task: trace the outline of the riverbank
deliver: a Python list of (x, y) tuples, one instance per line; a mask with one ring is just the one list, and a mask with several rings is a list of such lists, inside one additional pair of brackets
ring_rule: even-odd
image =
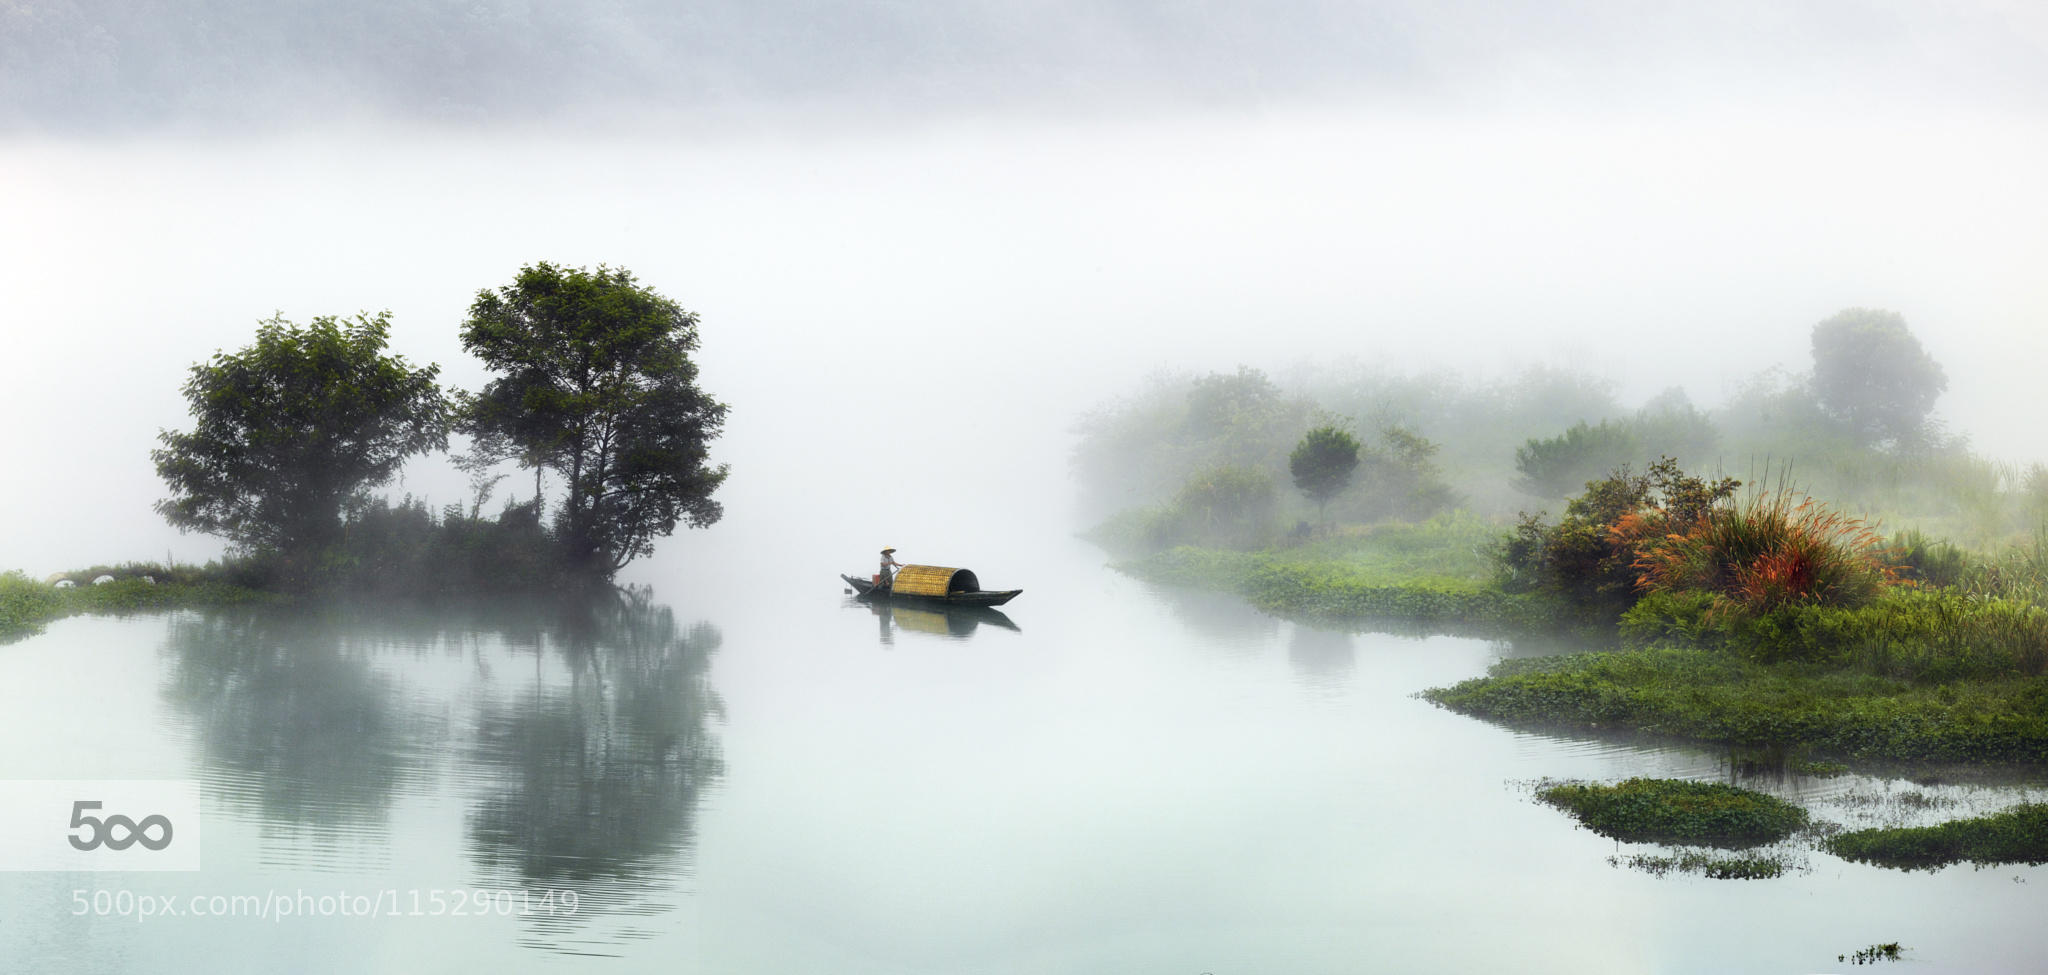
[(1300, 620), (1500, 637), (1569, 631), (1595, 652), (1502, 661), (1485, 676), (1423, 692), (1426, 700), (1456, 711), (1511, 726), (1572, 732), (1629, 733), (1692, 743), (1791, 750), (1807, 761), (1823, 758), (1870, 763), (2040, 765), (2048, 754), (2048, 615), (2030, 601), (1934, 587), (1900, 586), (1857, 608), (1803, 606), (1763, 615), (1713, 614), (1705, 597), (1647, 598), (1620, 621), (1598, 619), (1547, 594), (1505, 592), (1489, 574), (1479, 526), (1454, 523), (1372, 529), (1308, 545), (1248, 552), (1181, 547), (1115, 566), (1147, 581), (1231, 593), (1274, 615)]
[(1537, 593), (1507, 593), (1494, 584), (1487, 547), (1494, 543), (1500, 530), (1473, 519), (1444, 518), (1417, 525), (1386, 525), (1346, 533), (1302, 545), (1251, 552), (1182, 546), (1113, 565), (1120, 572), (1158, 584), (1235, 594), (1265, 612), (1298, 620), (1328, 623), (1393, 625), (1394, 629), (1491, 636), (1550, 633), (1576, 622), (1556, 601)]
[[(61, 589), (51, 581), (35, 581), (19, 571), (0, 573), (0, 642), (9, 642), (40, 633), (48, 623), (69, 616), (85, 614), (117, 614), (252, 603), (285, 598), (205, 576), (203, 569), (143, 565), (135, 566), (96, 567), (62, 575), (76, 584)], [(92, 579), (112, 575), (115, 581), (94, 585)]]
[(1714, 651), (1659, 647), (1623, 651), (1501, 661), (1486, 676), (1423, 692), (1424, 698), (1452, 710), (1521, 728), (1609, 733), (1624, 731), (1699, 743), (1751, 746), (1800, 746), (1813, 755), (1854, 761), (2039, 764), (2048, 753), (2048, 680), (2040, 677), (1946, 681), (1934, 684), (1792, 663), (1761, 664)]

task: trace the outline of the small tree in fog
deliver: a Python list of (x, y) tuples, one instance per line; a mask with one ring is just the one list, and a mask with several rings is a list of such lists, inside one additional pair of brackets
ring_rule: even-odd
[(1297, 489), (1318, 505), (1318, 516), (1321, 521), (1327, 503), (1347, 488), (1359, 463), (1360, 444), (1351, 434), (1334, 426), (1323, 426), (1307, 432), (1289, 456), (1289, 469)]
[(1933, 406), (1948, 384), (1943, 370), (1925, 351), (1896, 312), (1857, 308), (1845, 310), (1817, 324), (1812, 331), (1813, 389), (1821, 408), (1868, 443), (1913, 444), (1925, 439)]
[(262, 323), (252, 346), (193, 366), (183, 391), (197, 423), (191, 433), (162, 432), (152, 460), (173, 494), (154, 506), (174, 527), (219, 535), (250, 551), (283, 555), (289, 584), (304, 583), (318, 556), (337, 539), (344, 505), (390, 479), (409, 456), (447, 447), (449, 405), (435, 381), (438, 366), (412, 370), (403, 358), (383, 354), (389, 327), (388, 312), (346, 320), (322, 316), (303, 328), (277, 317)]
[(696, 386), (697, 317), (618, 268), (564, 269), (544, 262), (522, 268), (512, 285), (479, 292), (461, 333), (464, 346), (499, 376), (465, 401), (461, 426), (487, 458), (516, 458), (522, 466), (551, 470), (566, 483), (566, 494), (554, 517), (554, 530), (573, 569), (606, 579), (684, 521), (698, 528), (717, 522), (723, 509), (711, 496), (727, 477), (727, 467), (708, 463), (708, 444), (721, 430), (728, 409)]

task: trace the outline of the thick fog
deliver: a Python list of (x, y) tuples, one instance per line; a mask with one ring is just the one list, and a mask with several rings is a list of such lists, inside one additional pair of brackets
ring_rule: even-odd
[[(318, 6), (156, 5), (131, 18), (99, 3), (0, 3), (0, 295), (6, 295), (0, 397), (9, 419), (0, 497), (0, 566), (40, 574), (104, 561), (210, 558), (218, 543), (172, 531), (149, 508), (164, 493), (148, 459), (158, 431), (190, 424), (178, 389), (190, 364), (248, 343), (259, 319), (391, 310), (391, 349), (471, 390), (485, 380), (455, 335), (469, 301), (533, 261), (622, 266), (702, 317), (701, 383), (733, 409), (713, 458), (732, 464), (720, 525), (679, 535), (627, 576), (663, 581), (742, 560), (759, 566), (795, 544), (847, 552), (846, 566), (792, 565), (804, 577), (853, 568), (881, 543), (964, 564), (1025, 534), (1068, 529), (1067, 446), (1075, 415), (1163, 370), (1283, 369), (1330, 360), (1497, 375), (1540, 362), (1610, 376), (1630, 403), (1677, 384), (1705, 405), (1764, 368), (1805, 369), (1811, 325), (1850, 305), (1898, 310), (1951, 378), (1938, 413), (1980, 451), (2015, 460), (2048, 457), (2034, 423), (2040, 363), (2048, 358), (2048, 113), (2044, 16), (2027, 5), (1659, 5), (1616, 16), (1601, 5), (1416, 4), (1168, 5), (732, 5), (683, 18), (630, 2), (587, 17), (525, 4)], [(469, 500), (463, 477), (432, 460), (389, 489), (445, 504)]]
[(1171, 3), (1158, 0), (979, 0), (918, 4), (831, 0), (670, 4), (659, 0), (279, 2), (253, 5), (211, 0), (143, 4), (105, 0), (13, 0), (0, 6), (0, 70), (11, 95), (0, 119), (61, 131), (95, 132), (171, 125), (297, 127), (311, 114), (357, 113), (462, 124), (526, 120), (619, 122), (651, 112), (741, 118), (792, 105), (828, 106), (871, 120), (877, 112), (958, 112), (1031, 107), (1063, 114), (1312, 100), (1449, 110), (1468, 105), (1595, 104), (1663, 112), (1675, 101), (1953, 107), (1957, 103), (2036, 111), (2048, 96), (2048, 66), (2040, 56), (2048, 17), (2022, 1), (1933, 4), (1904, 0), (1746, 0), (1718, 4), (1414, 0)]

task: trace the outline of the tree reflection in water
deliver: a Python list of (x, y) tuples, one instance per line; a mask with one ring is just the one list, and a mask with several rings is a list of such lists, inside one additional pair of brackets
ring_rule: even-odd
[(407, 727), (394, 709), (392, 680), (374, 670), (364, 647), (344, 639), (342, 625), (331, 615), (280, 612), (263, 608), (232, 608), (170, 617), (165, 652), (172, 658), (165, 697), (190, 716), (207, 761), (209, 791), (223, 793), (227, 801), (248, 803), (266, 826), (310, 828), (332, 832), (381, 827), (394, 790), (412, 767), (405, 754), (422, 729)]
[(1290, 663), (1299, 677), (1312, 682), (1340, 685), (1349, 680), (1356, 665), (1354, 635), (1348, 631), (1319, 628), (1304, 624), (1294, 624), (1288, 642), (1288, 655)]
[(475, 888), (577, 892), (576, 913), (526, 917), (528, 944), (588, 953), (636, 936), (633, 918), (674, 912), (682, 896), (675, 885), (689, 869), (699, 800), (723, 772), (712, 721), (722, 710), (707, 674), (721, 635), (707, 623), (684, 628), (643, 589), (572, 601), (489, 603), (428, 607), (376, 604), (249, 608), (174, 614), (168, 625), (166, 698), (189, 717), (202, 750), (209, 794), (288, 836), (261, 845), (264, 862), (322, 869), (370, 869), (412, 883), (388, 854), (392, 805), (413, 796), (460, 799), (465, 810), (461, 839)]
[[(575, 891), (580, 901), (577, 916), (536, 917), (535, 933), (553, 940), (577, 928), (583, 914), (661, 914), (674, 905), (673, 881), (687, 869), (699, 800), (724, 768), (706, 720), (721, 713), (721, 705), (706, 676), (721, 637), (707, 623), (680, 629), (668, 607), (652, 605), (645, 591), (627, 591), (615, 599), (583, 604), (566, 613), (536, 652), (536, 676), (529, 691), (512, 699), (484, 705), (471, 760), (490, 771), (491, 790), (471, 804), (465, 836), (472, 860), (500, 886)], [(566, 684), (543, 679), (538, 653), (560, 654), (569, 669)]]

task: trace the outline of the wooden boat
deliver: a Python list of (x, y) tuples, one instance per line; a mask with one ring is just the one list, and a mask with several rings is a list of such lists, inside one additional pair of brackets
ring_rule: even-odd
[(897, 571), (891, 584), (877, 587), (874, 581), (841, 574), (842, 579), (861, 600), (883, 600), (955, 606), (993, 607), (1002, 605), (1021, 593), (1021, 589), (1000, 591), (984, 590), (980, 588), (978, 579), (971, 570), (927, 565), (904, 565)]

